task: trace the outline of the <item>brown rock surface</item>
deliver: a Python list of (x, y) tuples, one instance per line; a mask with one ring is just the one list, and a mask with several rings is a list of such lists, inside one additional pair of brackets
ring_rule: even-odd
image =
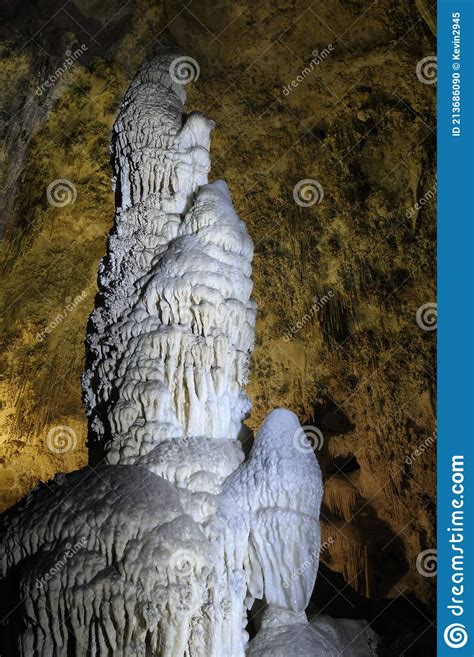
[[(5, 2), (10, 19), (2, 34), (5, 125), (4, 173), (6, 204), (3, 261), (4, 299), (0, 428), (2, 507), (7, 508), (40, 480), (47, 481), (55, 472), (75, 470), (86, 462), (85, 421), (80, 394), (86, 321), (93, 304), (96, 272), (113, 214), (109, 161), (109, 132), (121, 97), (137, 65), (156, 42), (177, 42), (200, 66), (199, 82), (188, 87), (189, 105), (215, 117), (211, 179), (226, 177), (237, 209), (255, 242), (254, 284), (259, 311), (250, 392), (255, 406), (247, 425), (255, 430), (270, 407), (287, 406), (324, 435), (318, 454), (327, 481), (323, 518), (327, 541), (315, 607), (346, 615), (413, 615), (415, 621), (403, 623), (406, 646), (422, 647), (429, 631), (416, 644), (423, 618), (434, 609), (434, 578), (421, 576), (415, 565), (419, 553), (435, 547), (435, 413), (434, 409), (435, 331), (421, 329), (415, 316), (422, 305), (435, 302), (435, 87), (418, 80), (416, 63), (435, 53), (433, 9), (425, 2), (379, 1), (190, 2), (88, 2), (76, 0), (63, 8), (58, 2), (26, 3), (23, 19)], [(304, 208), (293, 200), (294, 185), (305, 179), (317, 180), (323, 191), (322, 201)], [(75, 201), (58, 208), (47, 202), (47, 185), (58, 179), (69, 179), (76, 192)], [(72, 66), (65, 68), (66, 50), (76, 51), (83, 43), (88, 47)], [(41, 87), (47, 75), (65, 67), (50, 87)]]

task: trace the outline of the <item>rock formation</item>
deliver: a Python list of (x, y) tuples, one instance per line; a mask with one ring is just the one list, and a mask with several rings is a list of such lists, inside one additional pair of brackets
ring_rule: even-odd
[[(281, 409), (270, 412), (258, 433), (247, 461), (238, 434), (251, 406), (244, 390), (254, 337), (255, 305), (251, 299), (252, 242), (233, 207), (225, 182), (207, 183), (211, 121), (199, 113), (183, 114), (184, 86), (170, 73), (179, 53), (161, 49), (140, 68), (126, 95), (114, 129), (112, 150), (117, 208), (107, 254), (99, 269), (100, 291), (87, 336), (88, 360), (82, 384), (90, 423), (90, 466), (37, 488), (2, 518), (3, 574), (11, 608), (2, 629), (5, 655), (46, 657), (99, 656), (226, 657), (292, 655), (371, 655), (372, 633), (358, 622), (336, 623), (322, 617), (309, 625), (304, 612), (315, 583), (320, 547), (319, 509), (323, 492), (321, 474), (312, 449), (297, 439), (302, 430), (295, 414)], [(267, 604), (259, 634), (248, 644), (247, 613), (256, 598)]]

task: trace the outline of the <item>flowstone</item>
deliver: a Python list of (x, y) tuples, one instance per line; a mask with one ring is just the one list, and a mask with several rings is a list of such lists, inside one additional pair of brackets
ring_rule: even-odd
[[(8, 595), (3, 597), (2, 655), (26, 657), (242, 657), (246, 652), (254, 657), (343, 654), (364, 657), (372, 654), (373, 634), (360, 622), (317, 619), (309, 625), (304, 614), (316, 580), (320, 542), (319, 512), (323, 490), (320, 470), (312, 449), (301, 448), (301, 426), (292, 411), (272, 410), (257, 434), (247, 461), (238, 436), (251, 405), (244, 389), (253, 344), (256, 307), (251, 298), (252, 241), (234, 209), (224, 180), (208, 184), (210, 133), (214, 123), (199, 113), (184, 114), (185, 87), (170, 73), (181, 53), (168, 49), (158, 51), (139, 70), (126, 95), (113, 131), (112, 156), (117, 207), (107, 253), (99, 269), (99, 296), (87, 330), (87, 367), (82, 381), (90, 429), (90, 466), (38, 487), (2, 518), (2, 574)], [(258, 598), (268, 605), (258, 635), (248, 643), (247, 612)]]

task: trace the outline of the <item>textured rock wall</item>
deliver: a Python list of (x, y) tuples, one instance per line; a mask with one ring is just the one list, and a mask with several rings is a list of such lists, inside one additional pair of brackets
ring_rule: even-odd
[[(433, 10), (423, 1), (299, 3), (193, 3), (189, 5), (140, 1), (129, 6), (71, 3), (68, 10), (79, 26), (62, 11), (44, 27), (59, 7), (47, 2), (26, 12), (20, 24), (13, 12), (5, 44), (6, 107), (15, 126), (16, 110), (29, 94), (42, 108), (43, 98), (34, 95), (42, 81), (35, 72), (42, 47), (61, 65), (66, 45), (57, 37), (68, 33), (75, 44), (87, 43), (88, 50), (60, 79), (65, 83), (41, 130), (31, 139), (22, 164), (22, 180), (5, 249), (5, 316), (3, 342), (2, 412), (5, 505), (13, 503), (40, 478), (79, 467), (85, 461), (85, 430), (79, 383), (83, 362), (83, 335), (95, 288), (95, 274), (112, 216), (113, 198), (109, 191), (108, 138), (120, 98), (137, 64), (156, 39), (179, 42), (201, 67), (199, 85), (187, 87), (191, 105), (216, 119), (212, 176), (227, 178), (235, 203), (255, 243), (254, 294), (260, 310), (249, 392), (254, 405), (249, 427), (254, 430), (269, 407), (287, 405), (324, 435), (319, 456), (326, 477), (323, 540), (334, 539), (322, 555), (328, 566), (327, 603), (336, 595), (333, 583), (350, 602), (356, 588), (376, 615), (376, 601), (407, 595), (405, 619), (421, 601), (432, 607), (434, 578), (419, 574), (416, 557), (435, 547), (434, 332), (416, 321), (419, 308), (434, 301), (435, 229), (435, 86), (417, 76), (417, 63), (435, 53)], [(46, 189), (55, 179), (70, 179), (76, 191), (75, 201), (61, 207), (48, 204)], [(311, 183), (321, 202), (293, 195), (296, 184), (307, 179), (317, 181), (323, 190)], [(400, 621), (409, 644), (417, 635), (416, 626)], [(37, 338), (60, 315), (65, 315), (39, 342)], [(27, 42), (21, 56), (22, 66), (12, 55)], [(338, 595), (337, 602), (351, 611), (350, 603)], [(35, 132), (29, 119), (24, 130)], [(84, 300), (72, 304), (85, 291)]]

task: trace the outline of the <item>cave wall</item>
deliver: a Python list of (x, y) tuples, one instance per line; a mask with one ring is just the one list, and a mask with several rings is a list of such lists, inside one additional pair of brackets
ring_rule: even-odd
[(226, 177), (237, 209), (255, 242), (254, 278), (259, 314), (249, 393), (255, 406), (247, 423), (249, 438), (269, 407), (286, 406), (297, 413), (311, 436), (326, 479), (323, 507), (323, 577), (331, 594), (331, 576), (341, 577), (340, 586), (365, 600), (392, 600), (403, 594), (413, 605), (434, 610), (434, 579), (420, 571), (420, 556), (435, 548), (435, 332), (430, 305), (435, 303), (435, 85), (417, 64), (435, 53), (434, 9), (424, 2), (346, 0), (259, 2), (101, 2), (76, 0), (66, 4), (25, 2), (21, 18), (12, 3), (3, 3), (7, 19), (2, 29), (3, 133), (2, 181), (4, 194), (2, 376), (0, 383), (0, 482), (2, 508), (10, 506), (39, 481), (86, 463), (86, 425), (80, 390), (86, 324), (96, 291), (96, 271), (113, 215), (109, 150), (110, 129), (122, 96), (138, 65), (156, 43), (177, 43), (194, 59), (197, 84), (187, 85), (189, 104), (217, 120), (212, 142), (213, 164), (210, 179)]

